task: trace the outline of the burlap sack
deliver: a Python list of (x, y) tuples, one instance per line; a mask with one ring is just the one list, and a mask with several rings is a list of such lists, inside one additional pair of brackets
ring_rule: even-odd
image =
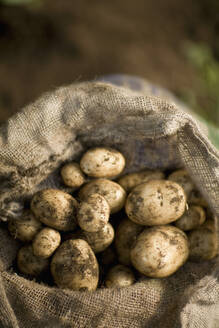
[[(0, 216), (3, 221), (19, 216), (23, 205), (35, 191), (50, 186), (66, 190), (62, 184), (58, 172), (61, 165), (66, 161), (78, 159), (86, 148), (95, 145), (106, 145), (113, 146), (122, 151), (127, 159), (127, 171), (134, 171), (143, 167), (158, 168), (186, 167), (200, 190), (208, 202), (215, 216), (219, 214), (219, 154), (192, 117), (166, 100), (150, 95), (153, 91), (145, 81), (125, 77), (120, 84), (127, 82), (125, 88), (102, 82), (95, 82), (74, 84), (46, 94), (10, 119), (0, 129), (0, 178), (1, 182), (0, 205)], [(19, 244), (10, 237), (5, 229), (6, 223), (1, 223), (0, 236), (0, 327), (26, 328), (41, 327), (88, 327), (137, 328), (143, 327), (168, 328), (185, 327), (204, 328), (219, 327), (219, 258), (201, 263), (188, 262), (173, 276), (163, 279), (146, 279), (128, 288), (114, 290), (100, 289), (92, 293), (64, 290), (29, 280), (14, 272), (12, 267)]]

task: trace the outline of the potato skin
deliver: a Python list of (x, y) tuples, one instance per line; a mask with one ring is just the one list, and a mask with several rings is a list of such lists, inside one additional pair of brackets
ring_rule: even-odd
[(127, 218), (124, 218), (120, 223), (116, 230), (115, 235), (115, 246), (117, 253), (119, 262), (125, 265), (131, 265), (130, 252), (133, 244), (137, 238), (137, 237), (144, 228), (144, 227), (133, 222)]
[(97, 260), (91, 248), (85, 240), (79, 239), (73, 240), (68, 240), (62, 243), (53, 256), (51, 262), (51, 272), (55, 282), (58, 286), (62, 288), (66, 288), (74, 290), (87, 291), (92, 291), (96, 289), (98, 284), (99, 274), (99, 268)]
[(118, 212), (124, 206), (126, 198), (126, 193), (125, 191), (119, 184), (107, 179), (96, 179), (91, 181), (82, 187), (79, 192), (79, 197), (81, 200), (85, 199), (90, 195), (96, 193), (100, 194), (101, 195), (105, 198), (109, 205), (111, 214)]
[(205, 212), (203, 208), (199, 206), (193, 206), (191, 205), (184, 213), (179, 219), (174, 222), (175, 226), (184, 231), (187, 231), (195, 229), (202, 225), (205, 222), (206, 216)]
[(60, 244), (61, 240), (61, 236), (59, 232), (53, 229), (49, 228), (43, 228), (35, 237), (32, 244), (33, 250), (34, 255), (39, 257), (46, 258), (50, 257), (54, 252)]
[(26, 245), (22, 247), (21, 247), (19, 251), (18, 250), (17, 261), (17, 265), (20, 272), (33, 276), (38, 276), (42, 273), (48, 268), (49, 264), (49, 260), (38, 257), (33, 254), (32, 245)]
[(159, 278), (166, 277), (172, 274), (177, 271), (179, 267), (183, 265), (187, 259), (189, 255), (189, 248), (188, 239), (185, 233), (179, 229), (173, 226), (168, 225), (164, 226), (158, 226), (149, 228), (144, 230), (138, 237), (131, 250), (131, 261), (134, 267), (141, 273), (147, 276), (155, 278)]
[(168, 176), (168, 180), (174, 181), (175, 182), (179, 184), (184, 190), (187, 197), (188, 199), (190, 195), (192, 190), (195, 188), (194, 184), (191, 179), (188, 173), (185, 169), (180, 169), (173, 172)]
[(30, 210), (24, 210), (24, 211), (21, 217), (15, 220), (13, 220), (9, 221), (8, 225), (8, 229), (12, 236), (24, 242), (28, 242), (32, 240), (42, 227), (42, 223), (38, 220)]
[(213, 218), (211, 217), (207, 219), (201, 227), (206, 228), (211, 231), (211, 232), (216, 233), (217, 227), (216, 229), (217, 224)]
[(204, 198), (196, 188), (196, 187), (188, 173), (185, 169), (181, 169), (173, 172), (168, 176), (168, 180), (174, 181), (175, 182), (182, 186), (182, 187), (184, 190), (187, 197), (188, 203), (204, 207), (207, 207), (208, 205)]
[(45, 190), (38, 191), (33, 197), (31, 201), (31, 209), (37, 218), (46, 225), (55, 229), (63, 231), (70, 231), (75, 229), (76, 225), (76, 212), (78, 204), (76, 200), (70, 195), (60, 190), (54, 189), (43, 189)]
[(188, 203), (190, 204), (199, 205), (197, 206), (207, 207), (208, 205), (208, 204), (201, 194), (197, 189), (194, 189), (190, 194), (189, 198), (188, 199)]
[(138, 224), (150, 226), (167, 224), (176, 220), (184, 213), (186, 205), (186, 197), (184, 192), (181, 186), (176, 183), (172, 181), (162, 180), (152, 180), (148, 182), (141, 184), (134, 188), (127, 198), (125, 206), (126, 214), (128, 215), (129, 219)]
[(80, 168), (79, 164), (74, 162), (70, 162), (72, 163), (68, 163), (63, 166), (60, 173), (62, 177), (63, 181), (66, 186), (72, 187), (76, 189), (80, 187), (85, 181), (85, 177), (83, 173)]
[(114, 149), (107, 147), (96, 147), (88, 150), (82, 157), (80, 162), (80, 166), (83, 172), (92, 177), (99, 178), (111, 178), (121, 173), (125, 166), (125, 158), (121, 153)]
[(78, 223), (82, 230), (84, 230), (90, 232), (95, 232), (102, 229), (107, 223), (109, 220), (110, 212), (110, 208), (108, 203), (105, 198), (101, 195), (96, 193), (88, 196), (87, 199), (81, 202), (78, 207), (77, 217)]
[(204, 225), (195, 230), (193, 230), (188, 233), (188, 237), (190, 248), (190, 252), (189, 259), (196, 262), (196, 261), (200, 261), (213, 259), (217, 254), (218, 256), (218, 244), (216, 231), (213, 229), (213, 225), (211, 221), (207, 220), (204, 224)]
[(119, 264), (110, 269), (106, 276), (105, 280), (105, 284), (107, 288), (118, 288), (127, 287), (133, 284), (134, 284), (135, 279), (134, 274), (131, 269), (126, 266)]
[(89, 232), (83, 231), (81, 234), (81, 238), (86, 240), (94, 252), (94, 253), (98, 253), (103, 251), (113, 242), (114, 236), (115, 235), (114, 230), (111, 224), (109, 223), (107, 223), (102, 229), (97, 231), (98, 232)]
[(163, 179), (165, 176), (163, 172), (159, 171), (147, 170), (142, 170), (144, 171), (129, 173), (127, 174), (118, 179), (118, 183), (122, 186), (127, 193), (128, 193), (134, 188), (138, 185), (149, 181), (152, 180), (159, 179)]

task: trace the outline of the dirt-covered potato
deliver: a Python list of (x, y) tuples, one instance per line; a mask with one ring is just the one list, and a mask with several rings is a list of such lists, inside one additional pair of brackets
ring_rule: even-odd
[(81, 202), (78, 208), (77, 217), (78, 223), (81, 228), (82, 229), (89, 232), (95, 232), (101, 229), (106, 225), (109, 220), (110, 214), (110, 208), (108, 203), (104, 197), (102, 195), (98, 194), (93, 194), (88, 196), (85, 200)]
[(120, 223), (115, 233), (115, 246), (117, 253), (119, 262), (125, 265), (129, 265), (131, 264), (130, 255), (130, 251), (132, 246), (140, 232), (144, 229), (144, 227), (133, 222), (127, 218), (124, 218)]
[(33, 253), (32, 245), (26, 245), (22, 247), (21, 247), (19, 251), (18, 250), (17, 261), (17, 265), (20, 272), (34, 276), (38, 276), (45, 271), (46, 271), (49, 265), (49, 260), (35, 256)]
[(78, 204), (76, 200), (72, 196), (67, 193), (60, 190), (54, 189), (43, 189), (45, 190), (38, 191), (33, 197), (31, 201), (31, 209), (37, 218), (42, 222), (48, 226), (62, 231), (67, 231), (74, 230), (76, 226), (76, 212)]
[(21, 217), (16, 219), (10, 220), (8, 224), (8, 229), (11, 234), (14, 238), (18, 239), (24, 242), (30, 242), (42, 227), (42, 223), (37, 219), (35, 217), (33, 213), (29, 210), (24, 210), (24, 211)]
[(168, 176), (168, 180), (174, 181), (175, 182), (182, 186), (182, 187), (184, 190), (187, 197), (188, 203), (196, 205), (206, 207), (209, 206), (203, 197), (197, 189), (191, 178), (186, 170), (182, 169), (175, 171)]
[(172, 181), (162, 180), (151, 180), (151, 181), (141, 184), (134, 188), (129, 195), (126, 201), (125, 208), (127, 214), (130, 220), (138, 224), (151, 226), (158, 225), (167, 224), (176, 220), (181, 217), (185, 210), (186, 204), (186, 196), (182, 187), (178, 184)]
[(85, 185), (80, 189), (79, 194), (80, 199), (84, 200), (85, 199), (90, 195), (96, 193), (97, 193), (101, 195), (105, 198), (108, 203), (110, 207), (111, 214), (114, 213), (118, 212), (124, 205), (126, 198), (126, 193), (124, 189), (117, 183), (110, 180), (104, 179), (96, 179), (91, 181)]
[(187, 231), (192, 230), (197, 228), (203, 224), (206, 218), (206, 215), (204, 210), (202, 207), (198, 206), (191, 205), (184, 213), (179, 219), (174, 222), (175, 226), (184, 231)]
[(189, 248), (188, 239), (185, 233), (176, 227), (168, 225), (164, 226), (159, 226), (148, 228), (141, 232), (133, 246), (131, 250), (131, 261), (133, 265), (138, 271), (147, 276), (155, 278), (159, 278), (166, 277), (172, 274), (176, 271), (184, 264), (187, 259), (189, 255)]
[(123, 265), (119, 264), (110, 269), (106, 276), (105, 281), (105, 286), (108, 288), (116, 288), (127, 287), (133, 284), (135, 280), (134, 274), (131, 269)]
[(79, 164), (74, 162), (73, 162), (65, 164), (62, 168), (60, 172), (64, 183), (67, 186), (72, 187), (76, 189), (80, 187), (85, 181), (85, 177), (83, 173), (80, 168)]
[(189, 175), (187, 171), (183, 169), (180, 169), (173, 172), (168, 176), (168, 180), (170, 180), (175, 182), (179, 184), (184, 190), (187, 197), (187, 199), (190, 195), (191, 191), (195, 188), (194, 184)]
[(111, 224), (109, 223), (107, 223), (102, 229), (97, 231), (98, 232), (91, 232), (83, 231), (81, 234), (81, 238), (86, 240), (91, 247), (95, 254), (103, 251), (113, 242), (114, 236), (114, 230)]
[(206, 216), (206, 218), (212, 220), (214, 223), (213, 216), (214, 218), (214, 213), (212, 211), (210, 207), (206, 207), (208, 208), (205, 208)]
[(143, 171), (130, 173), (125, 175), (118, 179), (118, 183), (123, 187), (125, 191), (129, 193), (130, 191), (138, 185), (149, 181), (152, 180), (158, 179), (162, 179), (165, 177), (163, 172), (160, 171), (144, 170)]
[(205, 199), (204, 198), (197, 189), (193, 189), (195, 190), (192, 190), (188, 199), (188, 203), (190, 204), (199, 205), (197, 206), (207, 207), (208, 205)]
[(46, 258), (50, 257), (54, 252), (60, 244), (61, 240), (61, 236), (59, 232), (51, 228), (43, 228), (35, 237), (32, 244), (33, 250), (34, 255), (39, 257)]
[(73, 240), (68, 240), (62, 243), (60, 247), (56, 251), (52, 258), (51, 263), (51, 272), (55, 282), (58, 286), (62, 288), (66, 288), (74, 290), (87, 291), (92, 291), (96, 289), (98, 284), (99, 276), (99, 268), (97, 260), (91, 248), (85, 240), (79, 239)]
[(202, 227), (206, 228), (215, 233), (216, 233), (217, 227), (216, 229), (217, 224), (213, 218), (211, 217), (212, 218), (208, 218), (204, 223), (202, 226)]
[(121, 173), (125, 166), (125, 158), (121, 153), (114, 149), (106, 147), (97, 147), (88, 150), (82, 157), (80, 162), (80, 166), (83, 172), (92, 177), (101, 178), (109, 178), (114, 177)]
[(209, 260), (214, 258), (218, 253), (218, 244), (216, 231), (213, 230), (213, 226), (211, 222), (209, 223), (208, 224), (208, 219), (205, 224), (202, 226), (195, 230), (190, 231), (188, 234), (189, 243), (190, 247), (190, 254), (189, 256), (190, 260), (195, 261)]

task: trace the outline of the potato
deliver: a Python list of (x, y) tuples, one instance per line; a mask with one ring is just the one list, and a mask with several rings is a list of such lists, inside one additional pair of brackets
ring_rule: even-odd
[(127, 218), (124, 218), (120, 223), (115, 233), (115, 246), (118, 256), (118, 261), (123, 264), (125, 265), (129, 265), (131, 264), (130, 255), (130, 251), (132, 246), (138, 235), (144, 228), (144, 227), (137, 224), (131, 221)]
[(127, 174), (118, 179), (118, 183), (122, 186), (127, 193), (128, 193), (135, 187), (140, 184), (147, 182), (151, 180), (159, 179), (163, 179), (164, 177), (164, 173), (160, 171), (144, 170), (145, 171), (136, 172)]
[(168, 180), (169, 180), (173, 181), (177, 183), (183, 188), (185, 193), (187, 197), (187, 199), (190, 195), (191, 191), (195, 188), (194, 184), (191, 179), (187, 171), (183, 169), (180, 169), (173, 172), (168, 176)]
[(134, 274), (133, 273), (131, 269), (123, 265), (119, 264), (111, 268), (107, 274), (105, 281), (105, 284), (107, 288), (116, 288), (127, 287), (133, 284), (135, 280)]
[(86, 240), (91, 247), (95, 254), (103, 251), (113, 242), (114, 236), (114, 230), (111, 224), (109, 223), (107, 223), (102, 229), (97, 231), (98, 232), (91, 232), (83, 231), (81, 234), (81, 238)]
[(62, 288), (66, 288), (74, 290), (87, 291), (92, 291), (96, 289), (98, 284), (99, 274), (99, 268), (97, 260), (91, 248), (85, 240), (79, 239), (73, 240), (68, 240), (62, 243), (60, 247), (56, 251), (52, 258), (51, 263), (51, 272), (55, 282), (58, 286)]
[(188, 199), (188, 203), (190, 204), (199, 205), (197, 206), (207, 207), (208, 205), (206, 201), (203, 197), (198, 190), (194, 189), (191, 193)]
[(125, 191), (119, 184), (109, 180), (105, 179), (96, 179), (91, 181), (85, 185), (80, 189), (79, 194), (80, 199), (84, 200), (85, 199), (90, 195), (96, 193), (97, 193), (101, 195), (105, 198), (109, 205), (111, 214), (118, 212), (124, 205), (126, 198), (126, 193)]
[(131, 250), (131, 261), (134, 267), (141, 273), (147, 276), (155, 278), (159, 278), (166, 277), (172, 274), (179, 269), (179, 267), (183, 265), (187, 259), (189, 255), (189, 248), (188, 239), (185, 233), (179, 229), (173, 226), (168, 225), (164, 226), (158, 226), (149, 228), (141, 232), (133, 246)]
[(214, 217), (214, 213), (212, 211), (210, 207), (206, 207), (205, 209), (206, 213), (206, 218), (212, 220), (214, 223), (214, 220), (212, 218)]
[(210, 218), (209, 218), (204, 222), (205, 223), (201, 226), (208, 229), (212, 232), (216, 233), (217, 229), (217, 227), (216, 229), (217, 224), (214, 219)]
[(82, 157), (80, 162), (80, 166), (83, 172), (92, 177), (101, 178), (111, 178), (120, 174), (123, 170), (125, 166), (125, 158), (121, 153), (114, 149), (106, 147), (95, 147), (97, 148), (92, 148), (87, 151)]
[(187, 197), (188, 203), (196, 205), (206, 207), (208, 206), (207, 202), (205, 200), (198, 190), (197, 190), (195, 185), (191, 179), (187, 171), (183, 169), (182, 169), (175, 171), (168, 176), (168, 180), (174, 181), (175, 182), (182, 186), (182, 187), (184, 190)]
[(73, 187), (76, 189), (80, 187), (85, 181), (85, 177), (83, 173), (80, 168), (79, 164), (74, 162), (72, 162), (64, 165), (61, 170), (61, 174), (63, 181), (66, 186)]
[(33, 254), (32, 245), (25, 245), (18, 251), (17, 260), (17, 265), (20, 272), (34, 276), (38, 276), (45, 271), (46, 271), (49, 265), (49, 260), (47, 259), (40, 258), (36, 256)]
[(129, 219), (138, 224), (151, 226), (156, 225), (166, 224), (174, 221), (181, 217), (185, 210), (186, 204), (186, 197), (184, 192), (181, 186), (176, 183), (172, 181), (160, 180), (153, 180), (139, 185), (133, 189), (126, 200), (125, 209)]
[(43, 189), (45, 190), (38, 191), (33, 197), (31, 201), (31, 208), (36, 217), (42, 222), (48, 226), (62, 231), (67, 231), (74, 230), (76, 226), (76, 213), (78, 202), (70, 195), (62, 191), (55, 189)]
[(184, 213), (179, 219), (174, 222), (175, 226), (184, 231), (188, 231), (197, 228), (203, 224), (206, 218), (206, 216), (205, 212), (203, 208), (199, 206), (193, 206), (191, 205)]
[(188, 237), (190, 246), (190, 252), (189, 259), (193, 261), (197, 261), (208, 260), (213, 259), (217, 254), (218, 256), (218, 244), (216, 231), (213, 231), (213, 227), (212, 222), (208, 223), (208, 219), (205, 224), (197, 229), (192, 231), (188, 233)]
[(37, 219), (35, 217), (33, 213), (29, 210), (24, 210), (24, 211), (21, 218), (10, 220), (8, 224), (8, 229), (12, 236), (24, 242), (28, 242), (32, 240), (37, 233), (42, 227), (42, 226), (41, 222)]
[(34, 255), (39, 257), (46, 258), (50, 257), (54, 252), (60, 244), (61, 240), (61, 236), (59, 232), (53, 229), (49, 228), (43, 228), (35, 237), (32, 244), (33, 250)]
[(86, 200), (82, 201), (78, 208), (77, 217), (78, 223), (81, 228), (82, 229), (89, 232), (95, 232), (102, 229), (107, 223), (109, 220), (110, 212), (110, 208), (108, 203), (104, 197), (99, 194), (95, 194), (89, 195)]

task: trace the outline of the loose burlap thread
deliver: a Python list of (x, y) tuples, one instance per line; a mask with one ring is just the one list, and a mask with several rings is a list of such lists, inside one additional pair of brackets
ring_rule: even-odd
[[(127, 159), (126, 172), (136, 171), (145, 167), (152, 168), (172, 169), (179, 167), (185, 167), (208, 202), (215, 219), (215, 227), (218, 232), (219, 198), (219, 153), (193, 118), (168, 100), (152, 96), (143, 83), (141, 88), (117, 86), (104, 82), (85, 82), (60, 88), (44, 95), (11, 118), (0, 129), (0, 216), (2, 221), (19, 218), (24, 205), (37, 190), (49, 187), (72, 191), (61, 183), (59, 168), (66, 162), (79, 159), (81, 155), (88, 147), (100, 145), (112, 146), (121, 151)], [(20, 244), (9, 236), (5, 227), (7, 223), (2, 223), (0, 229), (0, 327), (32, 328), (39, 327), (88, 327), (170, 328), (186, 327), (203, 328), (219, 328), (219, 259), (197, 263), (188, 262), (173, 275), (163, 279), (154, 279), (146, 278), (127, 288), (113, 290), (102, 288), (92, 293), (64, 290), (28, 279), (14, 271), (13, 266), (18, 248)]]

